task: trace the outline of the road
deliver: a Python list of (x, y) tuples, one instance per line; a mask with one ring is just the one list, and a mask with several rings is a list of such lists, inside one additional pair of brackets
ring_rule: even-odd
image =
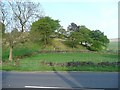
[(5, 88), (29, 88), (33, 87), (36, 88), (36, 87), (40, 88), (44, 87), (48, 88), (51, 87), (53, 88), (58, 87), (63, 88), (61, 87), (68, 88), (118, 88), (118, 73), (116, 72), (5, 72), (5, 70), (2, 74), (2, 87)]

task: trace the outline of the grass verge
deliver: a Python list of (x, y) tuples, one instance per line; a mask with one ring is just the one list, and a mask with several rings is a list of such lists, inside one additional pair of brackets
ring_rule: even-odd
[(38, 66), (34, 67), (24, 66), (3, 66), (2, 70), (9, 71), (93, 71), (108, 72), (118, 72), (119, 69), (120, 71), (120, 69), (117, 68), (119, 67), (109, 66), (100, 67), (94, 66), (87, 66), (73, 67), (66, 67), (54, 66), (56, 67), (50, 66)]

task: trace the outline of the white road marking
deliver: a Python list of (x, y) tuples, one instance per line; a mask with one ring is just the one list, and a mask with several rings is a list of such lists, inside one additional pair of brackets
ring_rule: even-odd
[[(61, 87), (49, 87), (37, 86), (25, 86), (25, 88), (37, 88), (48, 89), (52, 88), (53, 89), (71, 89), (73, 88)], [(103, 89), (88, 89), (80, 88), (76, 88), (76, 90), (78, 89), (79, 90), (105, 90)]]
[(60, 88), (69, 89), (65, 87), (49, 87), (37, 86), (24, 86), (27, 88)]

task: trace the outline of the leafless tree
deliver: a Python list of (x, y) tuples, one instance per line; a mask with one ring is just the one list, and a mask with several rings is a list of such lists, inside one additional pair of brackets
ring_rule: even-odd
[(15, 21), (18, 22), (18, 26), (19, 26), (21, 27), (18, 27), (22, 29), (19, 31), (24, 32), (25, 32), (26, 27), (29, 27), (31, 23), (37, 19), (41, 18), (41, 16), (42, 18), (44, 14), (42, 9), (41, 8), (41, 4), (40, 3), (28, 2), (16, 2), (12, 3), (14, 2), (9, 2), (10, 5), (13, 12), (14, 18)]
[(7, 43), (5, 44), (8, 45), (10, 50), (9, 55), (9, 60), (12, 61), (13, 59), (13, 49), (15, 46), (17, 44), (25, 41), (28, 36), (28, 33), (25, 31), (30, 28), (30, 26), (35, 20), (39, 19), (44, 16), (44, 13), (40, 3), (30, 2), (15, 2), (17, 1), (12, 2), (8, 1), (4, 2), (0, 1), (0, 14), (1, 12), (0, 16), (1, 16), (0, 22), (1, 22), (5, 25), (5, 29), (7, 32), (6, 31), (5, 37), (3, 40), (3, 42)]

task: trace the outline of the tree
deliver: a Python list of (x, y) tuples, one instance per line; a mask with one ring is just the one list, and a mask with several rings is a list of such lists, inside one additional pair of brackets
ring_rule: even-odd
[(91, 34), (91, 30), (86, 27), (87, 26), (81, 25), (79, 28), (79, 32), (77, 33), (80, 33), (80, 40), (81, 44), (86, 46), (87, 47), (91, 44), (91, 40), (92, 40), (90, 36)]
[(53, 20), (52, 18), (48, 17), (44, 17), (40, 19), (39, 20), (34, 22), (31, 27), (30, 34), (32, 40), (38, 42), (45, 44), (43, 45), (45, 46), (50, 43), (50, 37), (60, 25), (58, 20)]
[[(44, 42), (42, 43), (46, 46), (49, 42), (50, 38), (50, 36), (52, 32), (51, 28), (49, 24), (44, 22), (39, 22), (39, 25), (36, 25), (36, 23), (33, 24), (31, 30), (30, 34), (32, 35), (32, 40), (34, 40), (36, 42)], [(38, 27), (36, 28), (33, 27)]]
[(109, 42), (109, 40), (105, 34), (104, 36), (104, 33), (99, 30), (94, 30), (93, 32), (92, 30), (91, 37), (93, 40), (93, 42), (90, 48), (92, 50), (97, 50), (98, 51), (104, 49), (102, 48), (106, 48)]
[(68, 33), (69, 32), (72, 32), (79, 31), (79, 26), (76, 26), (78, 25), (72, 22), (67, 28)]
[(7, 9), (8, 5), (5, 3), (1, 1), (0, 2), (0, 18), (1, 16), (0, 21), (1, 28), (3, 35), (5, 33), (6, 29), (10, 23), (11, 21), (11, 17), (9, 15), (9, 10)]
[[(9, 42), (9, 46), (10, 50), (9, 55), (9, 60), (12, 61), (13, 59), (13, 48), (15, 44), (18, 40), (15, 40), (18, 36), (19, 38), (19, 34), (17, 29), (15, 27), (14, 31), (13, 29), (11, 33), (8, 33), (7, 41)], [(14, 42), (13, 40), (14, 39)]]
[(66, 42), (70, 47), (75, 48), (76, 48), (79, 43), (79, 41), (80, 37), (79, 39), (80, 36), (78, 32), (71, 32), (71, 33)]
[(79, 44), (83, 45), (89, 49), (90, 50), (98, 51), (103, 49), (106, 48), (109, 42), (109, 38), (108, 40), (107, 36), (103, 35), (105, 34), (99, 30), (92, 31), (85, 26), (83, 25), (79, 26), (74, 23), (70, 23), (72, 24), (68, 26), (69, 33), (69, 37), (68, 38), (67, 43), (74, 48), (75, 47)]
[(2, 35), (5, 34), (5, 26), (1, 21), (0, 23), (0, 32)]
[(28, 39), (28, 33), (25, 33), (19, 32), (17, 28), (15, 28), (11, 31), (13, 32), (5, 33), (5, 35), (3, 39), (3, 43), (6, 44), (7, 47), (9, 47), (9, 59), (12, 63), (13, 59), (13, 51), (15, 46), (16, 48), (16, 45), (21, 43), (22, 45), (22, 43), (27, 41)]
[[(38, 3), (28, 2), (6, 2), (8, 1), (4, 2), (0, 1), (0, 10), (2, 19), (0, 19), (0, 23), (1, 21), (5, 26), (5, 37), (1, 39), (3, 39), (3, 44), (9, 45), (10, 52), (9, 56), (9, 60), (12, 61), (13, 59), (12, 53), (13, 49), (16, 45), (16, 44), (26, 41), (28, 36), (28, 32), (25, 32), (26, 27), (28, 30), (30, 27), (30, 25), (33, 21), (38, 19), (41, 18), (41, 17), (43, 13), (39, 3), (37, 4)], [(8, 8), (9, 6), (9, 10)], [(21, 32), (23, 33), (20, 33)]]
[[(86, 46), (87, 48), (89, 46), (91, 41), (90, 34), (91, 33), (90, 29), (86, 28), (84, 25), (78, 26), (78, 25), (74, 23), (70, 23), (72, 24), (68, 26), (68, 31), (70, 31), (69, 36), (68, 38), (71, 39), (69, 38), (74, 38), (74, 41), (72, 40), (73, 41), (72, 44), (75, 40), (77, 46), (79, 44)], [(74, 44), (74, 46), (75, 46), (75, 45)]]
[(48, 24), (50, 25), (53, 32), (55, 32), (60, 26), (59, 22), (61, 22), (59, 20), (55, 20), (48, 16), (44, 17), (43, 17), (39, 19), (41, 23), (42, 22), (50, 23)]
[(10, 5), (13, 12), (14, 18), (15, 21), (20, 23), (17, 23), (17, 25), (21, 28), (21, 32), (22, 32), (26, 31), (24, 29), (26, 25), (27, 27), (31, 25), (30, 24), (34, 21), (33, 20), (39, 19), (43, 16), (42, 13), (43, 15), (43, 10), (41, 8), (40, 3), (28, 2), (15, 2), (13, 3), (9, 2)]
[(9, 22), (8, 20), (7, 22), (8, 16), (8, 14), (7, 5), (1, 1), (0, 2), (0, 11), (1, 15), (0, 13), (1, 20), (1, 24), (2, 22), (6, 27)]
[(58, 28), (56, 32), (56, 35), (57, 33), (59, 38), (64, 38), (67, 34), (66, 30), (62, 27), (62, 26)]

